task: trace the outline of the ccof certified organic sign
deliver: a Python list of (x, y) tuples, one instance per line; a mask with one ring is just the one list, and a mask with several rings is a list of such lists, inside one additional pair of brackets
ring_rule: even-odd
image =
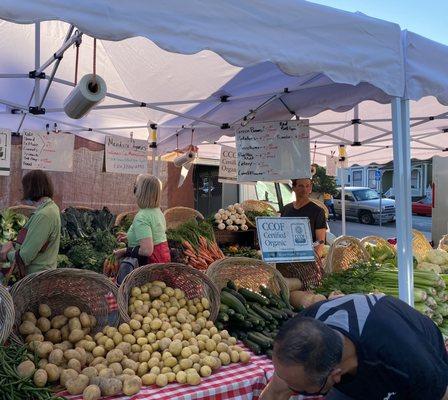
[(295, 262), (299, 261), (304, 262), (310, 262), (315, 260), (310, 223), (308, 218), (294, 217), (257, 217), (256, 222), (260, 248), (262, 253), (262, 257), (265, 262), (273, 262), (280, 263)]
[(237, 183), (237, 152), (235, 148), (227, 146), (221, 146), (221, 153), (219, 169), (218, 181), (228, 183)]

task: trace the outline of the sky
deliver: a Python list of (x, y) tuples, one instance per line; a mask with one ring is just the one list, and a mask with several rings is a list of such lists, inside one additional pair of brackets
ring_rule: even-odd
[(372, 17), (378, 18), (399, 24), (402, 29), (407, 29), (421, 35), (444, 44), (448, 46), (448, 32), (447, 28), (448, 16), (448, 0), (310, 0), (313, 2), (353, 12), (359, 11)]

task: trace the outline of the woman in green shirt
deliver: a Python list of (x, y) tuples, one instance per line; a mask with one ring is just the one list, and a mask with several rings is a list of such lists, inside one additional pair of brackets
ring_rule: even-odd
[(14, 263), (16, 272), (22, 277), (28, 274), (47, 269), (53, 269), (57, 267), (57, 256), (59, 251), (61, 224), (59, 208), (52, 199), (54, 191), (52, 183), (49, 177), (45, 172), (38, 170), (33, 170), (23, 176), (22, 181), (24, 199), (32, 202), (37, 208), (21, 231), (16, 242), (9, 242), (3, 245), (0, 256), (0, 261), (9, 261)]
[[(157, 177), (148, 174), (144, 174), (137, 177), (134, 193), (139, 207), (139, 211), (134, 218), (133, 222), (126, 235), (121, 237), (121, 240), (127, 240), (128, 245), (126, 249), (117, 250), (115, 254), (118, 259), (125, 257), (130, 257), (138, 259), (139, 265), (143, 265), (155, 263), (166, 263), (171, 261), (170, 252), (166, 235), (166, 223), (165, 218), (160, 208), (161, 194), (162, 185), (160, 181)], [(131, 270), (131, 266), (126, 263), (126, 267), (120, 268), (116, 282), (121, 283), (124, 278)]]

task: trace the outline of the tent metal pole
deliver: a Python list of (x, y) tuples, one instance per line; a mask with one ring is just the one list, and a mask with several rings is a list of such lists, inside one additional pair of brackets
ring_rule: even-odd
[(8, 79), (17, 78), (29, 78), (29, 74), (10, 74), (4, 73), (6, 74), (0, 74), (0, 79), (4, 78)]
[[(40, 22), (36, 22), (35, 25), (35, 68), (36, 72), (39, 67), (40, 63)], [(40, 80), (37, 74), (35, 79), (34, 94), (34, 102), (36, 106), (38, 106), (40, 102)]]
[[(353, 123), (354, 134), (354, 138), (353, 142), (355, 143), (359, 143), (359, 122), (354, 122), (356, 123)], [(357, 105), (355, 105), (354, 110), (354, 119), (355, 121), (359, 121), (359, 106)]]
[[(106, 97), (112, 98), (133, 104), (139, 105), (143, 107), (151, 109), (165, 113), (170, 114), (187, 119), (202, 122), (210, 125), (215, 126), (221, 127), (222, 124), (214, 121), (211, 121), (194, 117), (184, 113), (176, 112), (176, 111), (153, 105), (149, 103), (142, 102), (127, 98), (126, 97), (110, 93), (106, 93)], [(57, 82), (68, 86), (75, 87), (74, 83), (69, 81), (57, 78), (54, 78), (54, 82)]]
[(409, 101), (398, 98), (394, 98), (391, 103), (392, 109), (393, 136), (394, 144), (393, 148), (394, 158), (394, 189), (396, 201), (397, 254), (399, 274), (399, 298), (412, 306), (414, 302), (413, 295), (413, 262), (412, 239), (411, 189), (410, 183), (411, 179), (410, 142)]
[[(316, 132), (318, 133), (322, 136), (327, 136), (332, 138), (338, 141), (338, 144), (342, 144), (340, 143), (347, 144), (351, 145), (351, 141), (348, 140), (331, 134), (331, 133), (320, 130), (321, 129), (314, 128), (310, 126), (310, 131)], [(351, 126), (351, 123), (349, 123), (341, 127), (341, 129), (344, 128)], [(333, 132), (335, 130), (333, 130), (329, 132)]]
[(346, 236), (346, 212), (345, 191), (345, 169), (343, 166), (340, 168), (341, 178), (341, 210), (342, 230), (342, 236)]
[(38, 64), (36, 67), (36, 75), (40, 74), (54, 62), (61, 59), (65, 51), (69, 49), (71, 45), (75, 43), (80, 40), (83, 34), (82, 32), (76, 32), (72, 37), (71, 35), (74, 29), (72, 24), (69, 29), (70, 35), (68, 33), (67, 35), (60, 49), (59, 49), (44, 63), (40, 66), (40, 59)]
[[(42, 107), (44, 101), (49, 91), (49, 90), (54, 78), (62, 59), (62, 56), (61, 56), (57, 58), (55, 65), (54, 65), (49, 79), (39, 104), (39, 107)], [(71, 25), (69, 28), (64, 40), (64, 44), (68, 42), (71, 38), (74, 29), (74, 25)], [(54, 56), (56, 57), (56, 52)]]

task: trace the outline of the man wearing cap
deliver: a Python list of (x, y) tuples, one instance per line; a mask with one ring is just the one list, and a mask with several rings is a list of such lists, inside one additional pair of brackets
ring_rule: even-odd
[(321, 257), (326, 235), (326, 219), (324, 210), (318, 205), (311, 201), (309, 197), (312, 191), (312, 182), (310, 178), (301, 178), (297, 179), (292, 179), (292, 187), (296, 197), (295, 201), (285, 206), (282, 212), (282, 217), (309, 217), (313, 242), (318, 242), (316, 249), (317, 254)]

